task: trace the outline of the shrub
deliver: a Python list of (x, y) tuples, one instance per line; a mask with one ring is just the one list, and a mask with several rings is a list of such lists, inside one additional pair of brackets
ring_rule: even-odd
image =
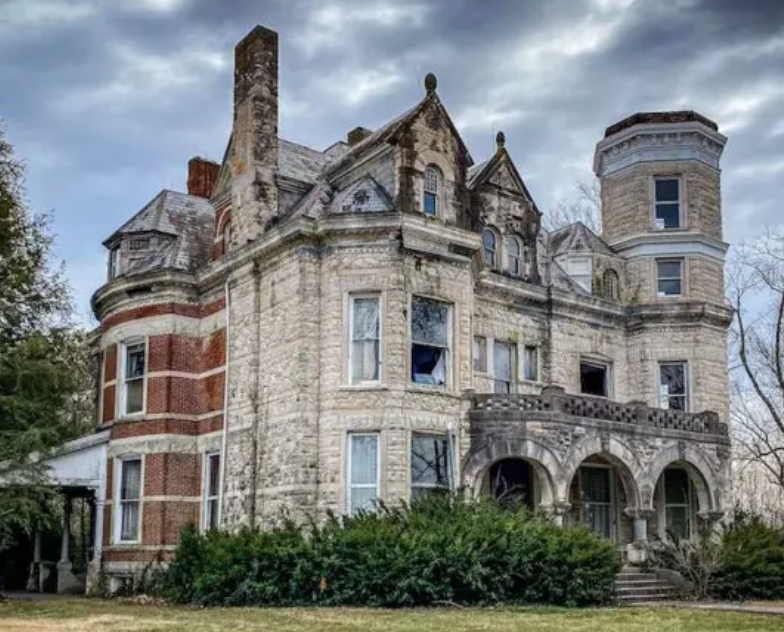
[(651, 555), (650, 566), (664, 568), (676, 571), (691, 585), (691, 592), (693, 597), (700, 599), (707, 597), (714, 583), (715, 577), (720, 568), (722, 549), (721, 540), (718, 536), (707, 529), (702, 529), (695, 540), (681, 539), (659, 543), (658, 547), (650, 549)]
[(722, 539), (721, 564), (712, 590), (717, 596), (736, 599), (754, 598), (767, 599), (784, 599), (784, 530), (774, 528), (765, 524), (760, 517), (739, 513), (725, 529)]
[(606, 603), (614, 597), (614, 578), (622, 563), (614, 544), (593, 535), (583, 525), (561, 528), (521, 510), (512, 512), (492, 502), (471, 503), (454, 497), (430, 496), (409, 506), (392, 508), (381, 505), (376, 512), (363, 512), (351, 517), (330, 516), (324, 525), (288, 525), (268, 531), (246, 529), (232, 534), (216, 530), (202, 535), (191, 529), (184, 531), (174, 560), (162, 580), (163, 595), (175, 601), (211, 605), (342, 605), (398, 607), (452, 602), (464, 604), (513, 603), (545, 603), (567, 605), (589, 605)]

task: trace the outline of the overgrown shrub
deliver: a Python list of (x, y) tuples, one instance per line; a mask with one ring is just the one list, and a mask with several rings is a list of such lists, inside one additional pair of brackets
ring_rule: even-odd
[(713, 587), (713, 592), (720, 597), (736, 599), (758, 598), (763, 599), (784, 599), (784, 530), (774, 528), (765, 524), (760, 517), (739, 513), (726, 528), (722, 537), (721, 563)]
[(650, 549), (651, 557), (649, 566), (670, 569), (678, 572), (691, 586), (691, 596), (699, 599), (703, 599), (708, 596), (712, 589), (721, 564), (722, 544), (720, 537), (707, 529), (702, 529), (695, 539), (678, 539), (661, 543), (655, 548)]
[(191, 529), (184, 531), (174, 560), (162, 578), (163, 595), (175, 601), (212, 605), (298, 605), (309, 604), (399, 607), (453, 602), (462, 604), (515, 603), (544, 603), (581, 606), (606, 603), (614, 597), (614, 580), (621, 564), (615, 544), (592, 535), (584, 526), (559, 527), (523, 511), (511, 511), (491, 502), (474, 503), (451, 497), (430, 497), (399, 508), (379, 507), (377, 512), (363, 512), (353, 517), (331, 516), (324, 525), (286, 526), (270, 531), (246, 530), (231, 534), (216, 530), (202, 535)]

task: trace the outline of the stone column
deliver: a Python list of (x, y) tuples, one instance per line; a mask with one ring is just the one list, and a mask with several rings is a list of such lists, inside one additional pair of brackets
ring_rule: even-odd
[(552, 517), (553, 523), (560, 527), (563, 527), (565, 522), (565, 516), (571, 509), (571, 504), (567, 501), (556, 501), (552, 507)]
[(642, 509), (628, 508), (625, 511), (626, 515), (633, 519), (634, 541), (627, 547), (628, 559), (630, 563), (638, 563), (643, 562), (647, 558), (648, 538), (648, 520), (655, 515), (655, 511), (651, 509), (646, 510)]
[(40, 530), (36, 529), (34, 540), (34, 548), (33, 559), (31, 563), (26, 588), (27, 592), (42, 592), (41, 554), (41, 537)]
[(66, 492), (64, 499), (63, 530), (61, 544), (61, 554), (59, 562), (57, 564), (57, 593), (79, 593), (83, 592), (83, 587), (81, 583), (72, 573), (72, 564), (70, 560), (70, 531), (71, 505), (72, 499), (70, 495)]

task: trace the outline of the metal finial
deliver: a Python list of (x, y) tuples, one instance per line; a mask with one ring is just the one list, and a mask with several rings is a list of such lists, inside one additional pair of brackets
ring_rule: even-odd
[(437, 79), (434, 73), (428, 73), (425, 78), (424, 83), (425, 88), (428, 95), (434, 93), (437, 87)]
[(496, 135), (496, 142), (497, 150), (503, 149), (505, 145), (505, 136), (503, 132), (499, 131)]

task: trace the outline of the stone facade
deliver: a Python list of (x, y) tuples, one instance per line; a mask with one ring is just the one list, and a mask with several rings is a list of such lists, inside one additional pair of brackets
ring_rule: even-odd
[[(94, 338), (103, 355), (100, 428), (109, 431), (103, 569), (117, 580), (153, 559), (168, 560), (181, 527), (190, 522), (208, 526), (272, 525), (285, 516), (302, 519), (352, 511), (374, 497), (393, 503), (434, 486), (517, 498), (561, 521), (585, 521), (635, 560), (649, 537), (665, 537), (668, 528), (690, 534), (699, 519), (711, 520), (723, 512), (729, 483), (726, 342), (730, 314), (722, 299), (723, 255), (718, 160), (724, 140), (713, 123), (693, 113), (641, 114), (599, 142), (595, 166), (602, 183), (604, 236), (576, 224), (549, 234), (541, 230), (541, 214), (499, 136), (495, 155), (476, 165), (438, 96), (435, 76), (427, 76), (423, 101), (376, 131), (361, 129), (321, 153), (277, 138), (277, 35), (258, 26), (237, 46), (234, 126), (222, 166), (191, 160), (188, 195), (166, 192), (108, 239), (111, 278), (92, 298), (101, 325)], [(663, 177), (678, 180), (680, 226), (665, 231), (653, 221), (658, 211), (654, 182)], [(143, 234), (161, 235), (161, 250), (127, 265), (133, 241)], [(661, 279), (659, 259), (683, 262), (680, 279)]]

